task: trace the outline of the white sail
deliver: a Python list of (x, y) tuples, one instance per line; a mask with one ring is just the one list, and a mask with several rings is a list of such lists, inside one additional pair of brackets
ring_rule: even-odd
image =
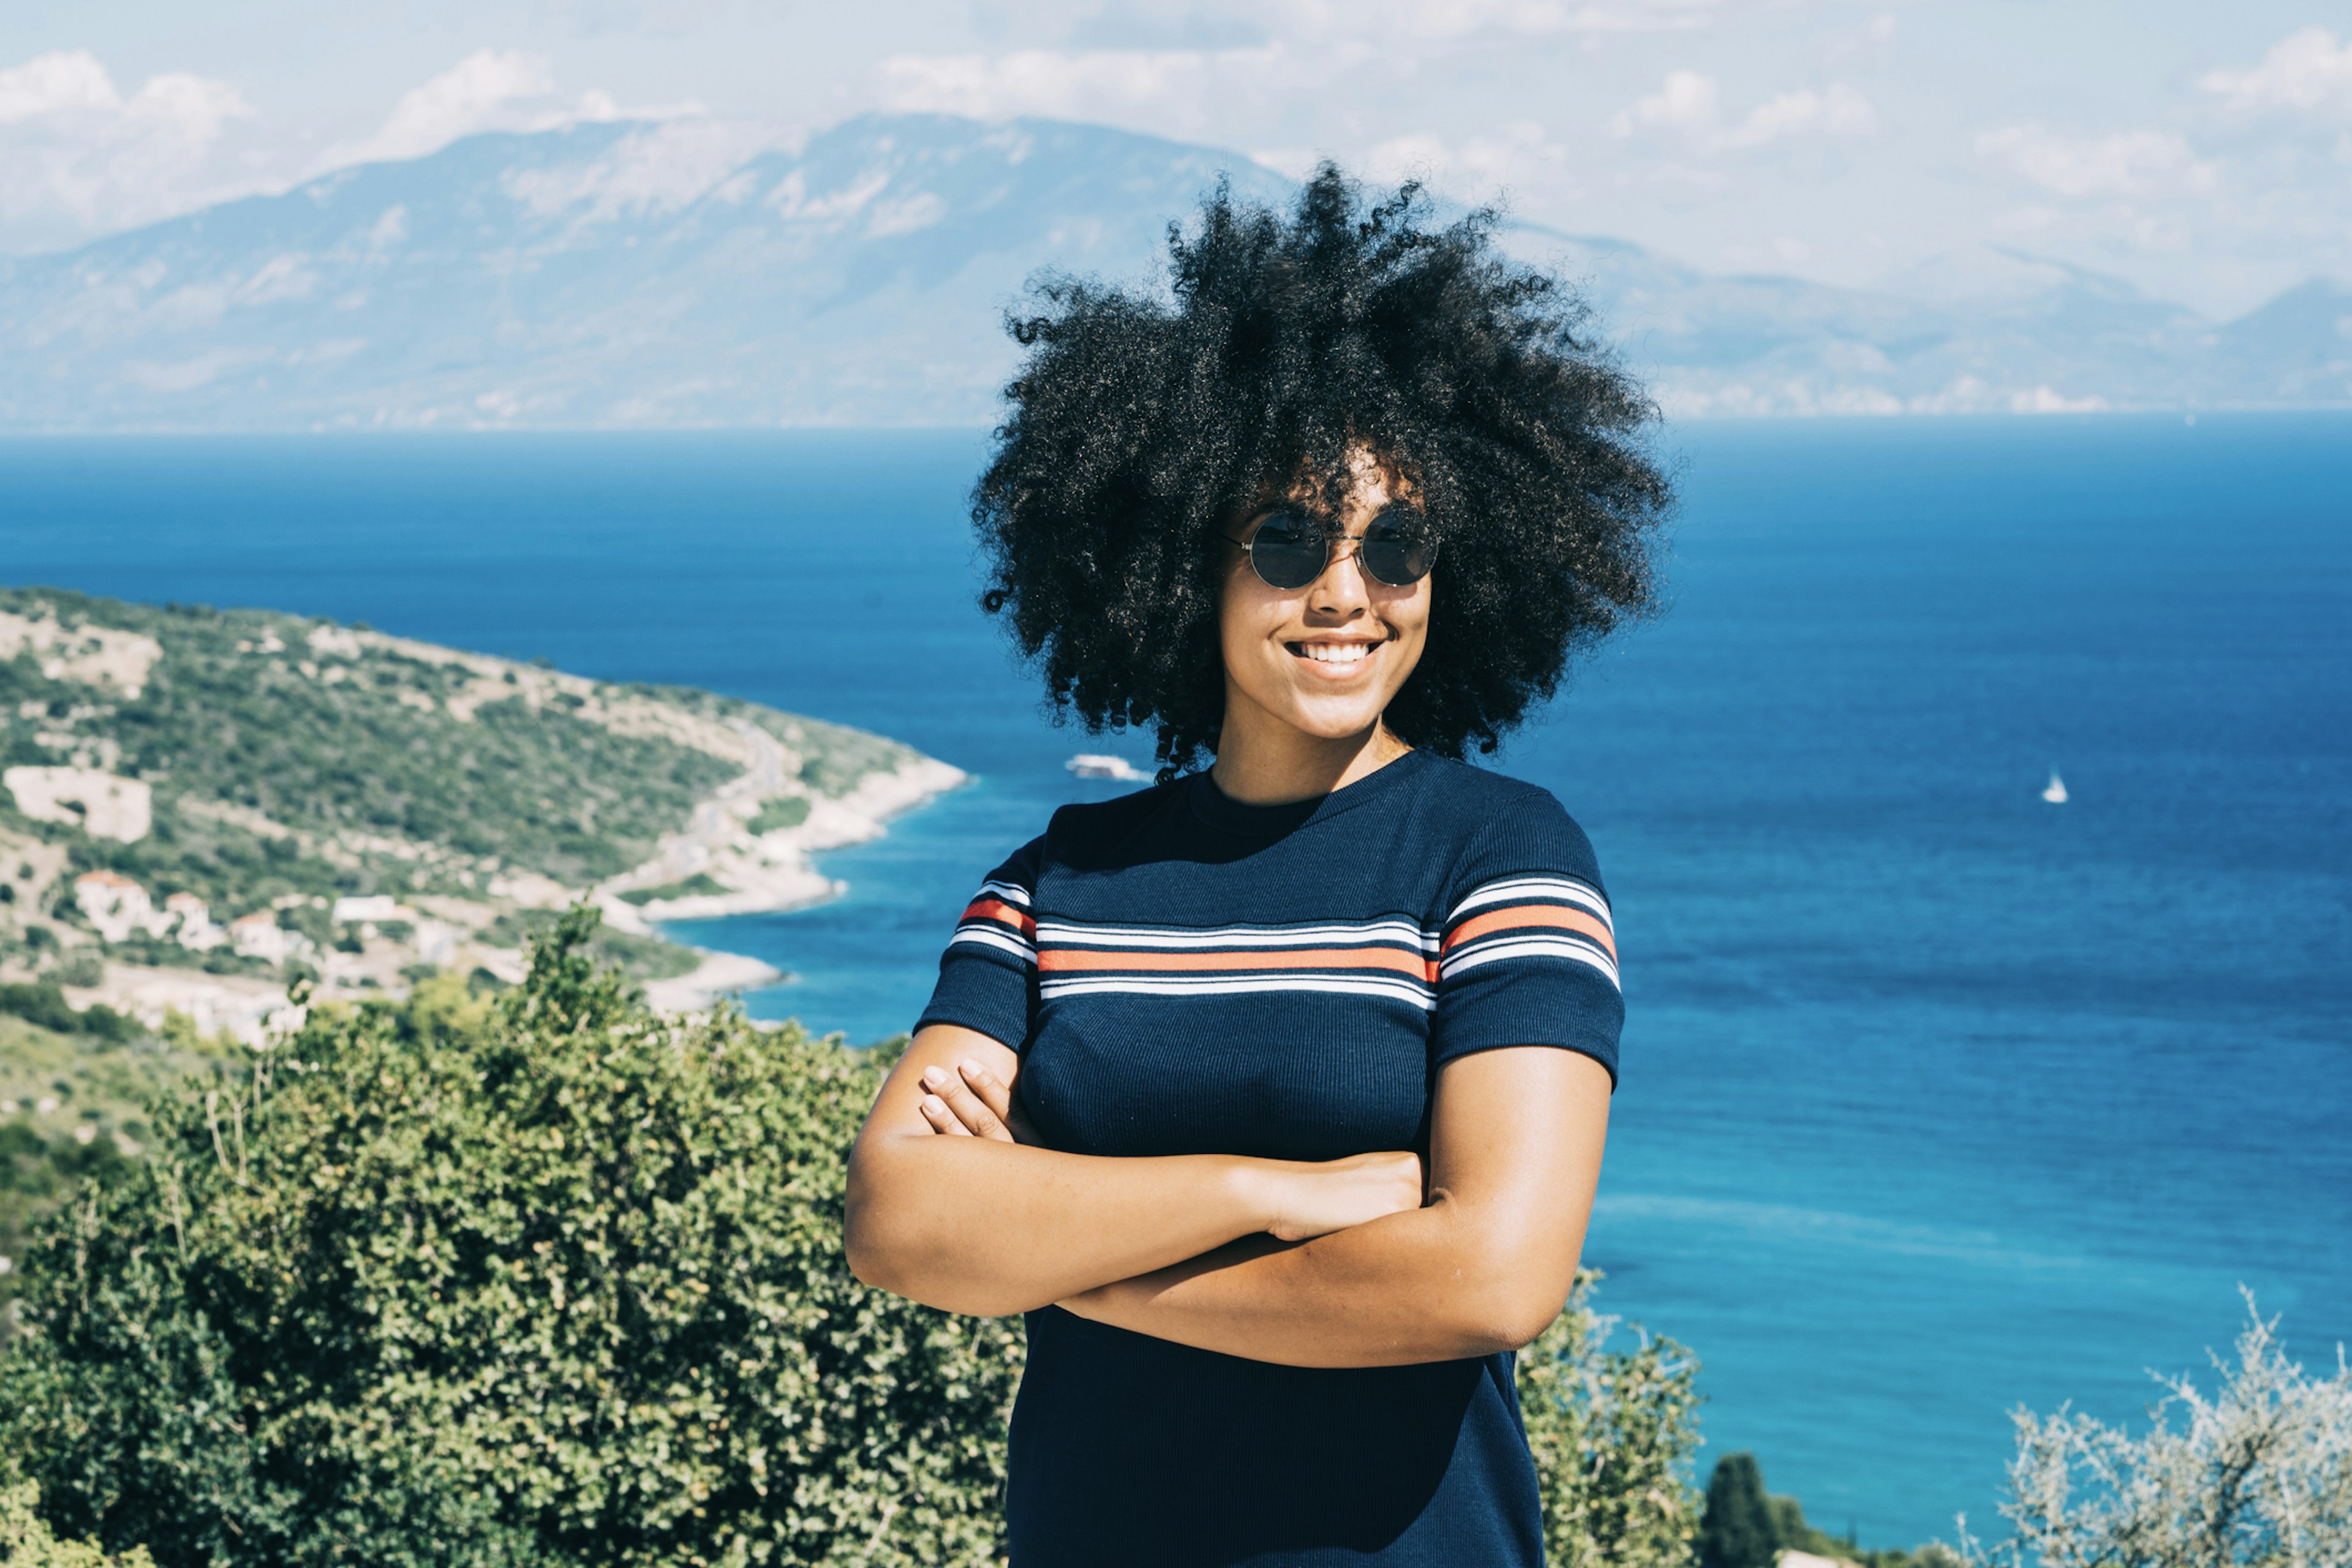
[(2051, 804), (2065, 804), (2069, 798), (2067, 789), (2057, 772), (2053, 768), (2047, 784), (2041, 793), (2041, 799)]

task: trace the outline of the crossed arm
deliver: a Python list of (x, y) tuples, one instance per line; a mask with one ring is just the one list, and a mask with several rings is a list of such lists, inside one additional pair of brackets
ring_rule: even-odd
[(1428, 1164), (1403, 1152), (1314, 1164), (1216, 1155), (1118, 1159), (1066, 1153), (1015, 1141), (1016, 1054), (974, 1031), (935, 1025), (920, 1032), (885, 1085), (851, 1154), (846, 1240), (852, 1269), (863, 1281), (950, 1310), (995, 1316), (1055, 1303), (1078, 1315), (1156, 1337), (1252, 1359), (1305, 1366), (1370, 1366), (1457, 1359), (1519, 1347), (1534, 1338), (1559, 1310), (1571, 1284), (1601, 1163), (1611, 1082), (1592, 1058), (1548, 1046), (1490, 1050), (1446, 1064), (1436, 1081)]

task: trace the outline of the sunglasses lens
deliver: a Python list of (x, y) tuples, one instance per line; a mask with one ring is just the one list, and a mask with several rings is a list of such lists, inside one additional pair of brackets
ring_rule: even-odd
[(1419, 582), (1433, 569), (1437, 546), (1416, 514), (1400, 518), (1394, 510), (1383, 513), (1368, 527), (1360, 548), (1362, 565), (1369, 574), (1384, 584), (1402, 587)]
[(1265, 519), (1253, 537), (1249, 554), (1257, 574), (1271, 587), (1295, 590), (1310, 584), (1321, 574), (1328, 556), (1323, 534), (1302, 517), (1278, 512)]

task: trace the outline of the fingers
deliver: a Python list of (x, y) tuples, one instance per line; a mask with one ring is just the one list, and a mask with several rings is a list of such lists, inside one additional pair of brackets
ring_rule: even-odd
[(957, 1068), (963, 1081), (995, 1117), (1008, 1124), (1013, 1120), (1014, 1110), (1010, 1089), (976, 1059), (967, 1058), (958, 1062)]
[[(970, 1058), (959, 1064), (960, 1072), (935, 1065), (925, 1069), (920, 1079), (928, 1093), (921, 1103), (923, 1113), (937, 1132), (964, 1134), (1009, 1142), (1014, 1141), (1003, 1115), (985, 1101), (967, 1079), (974, 1077), (994, 1086), (994, 1079)], [(1000, 1103), (1010, 1104), (999, 1087)]]
[(944, 1101), (935, 1095), (925, 1095), (919, 1103), (919, 1110), (936, 1133), (958, 1136), (972, 1136), (971, 1130), (964, 1125)]

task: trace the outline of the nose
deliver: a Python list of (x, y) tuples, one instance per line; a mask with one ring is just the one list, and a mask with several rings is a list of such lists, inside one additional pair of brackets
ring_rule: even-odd
[(1343, 622), (1370, 612), (1369, 586), (1358, 558), (1361, 542), (1359, 535), (1342, 535), (1334, 541), (1334, 549), (1324, 571), (1309, 587), (1310, 613)]

